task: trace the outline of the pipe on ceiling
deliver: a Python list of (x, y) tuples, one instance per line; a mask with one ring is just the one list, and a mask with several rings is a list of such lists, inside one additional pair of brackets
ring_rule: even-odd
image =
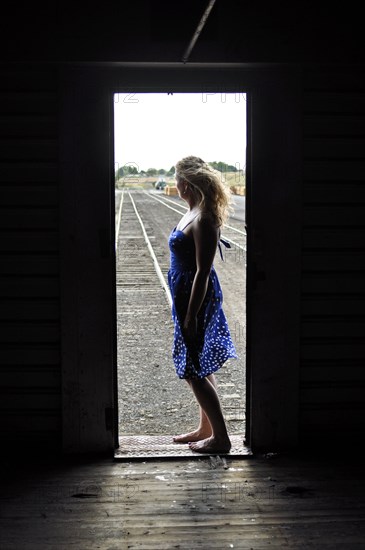
[(198, 25), (191, 40), (186, 49), (182, 58), (182, 63), (186, 63), (197, 40), (202, 31), (203, 28), (216, 1), (217, 0), (209, 0), (208, 4)]

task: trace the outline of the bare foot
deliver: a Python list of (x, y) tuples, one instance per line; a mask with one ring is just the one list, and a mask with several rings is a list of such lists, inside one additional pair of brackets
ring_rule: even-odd
[(196, 442), (189, 443), (190, 449), (196, 452), (207, 453), (228, 453), (231, 448), (231, 444), (229, 438), (222, 440), (218, 440), (216, 437), (211, 436), (207, 438)]
[(184, 434), (176, 436), (173, 437), (173, 441), (176, 443), (183, 443), (196, 442), (208, 437), (211, 435), (211, 432), (205, 431), (200, 431), (198, 428), (197, 430)]

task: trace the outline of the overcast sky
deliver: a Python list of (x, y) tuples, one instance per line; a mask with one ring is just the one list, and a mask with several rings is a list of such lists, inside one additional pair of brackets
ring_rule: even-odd
[(198, 156), (207, 162), (222, 161), (241, 169), (245, 167), (246, 141), (246, 102), (244, 94), (198, 93), (175, 93), (171, 95), (164, 93), (115, 94), (114, 99), (115, 127), (115, 156), (116, 168), (128, 164), (135, 165), (138, 171), (152, 168), (169, 170), (180, 158), (190, 155)]

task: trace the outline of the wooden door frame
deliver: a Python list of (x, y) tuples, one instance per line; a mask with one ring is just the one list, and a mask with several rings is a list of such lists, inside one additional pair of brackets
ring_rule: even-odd
[(63, 380), (63, 448), (65, 453), (86, 452), (112, 452), (117, 444), (116, 317), (114, 222), (114, 184), (112, 98), (116, 92), (208, 92), (212, 93), (245, 92), (248, 98), (248, 140), (246, 213), (248, 230), (247, 248), (247, 441), (253, 450), (294, 447), (298, 439), (300, 291), (301, 169), (299, 75), (296, 67), (199, 64), (115, 64), (82, 64), (62, 67), (60, 78), (61, 100), (60, 123), (60, 217), (62, 366)]

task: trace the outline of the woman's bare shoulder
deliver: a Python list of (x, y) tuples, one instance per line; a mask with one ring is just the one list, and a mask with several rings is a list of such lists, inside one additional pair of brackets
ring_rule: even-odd
[(198, 217), (198, 221), (204, 225), (208, 227), (210, 226), (213, 228), (218, 229), (219, 225), (218, 227), (216, 220), (214, 216), (211, 212), (201, 212), (199, 216)]
[(219, 230), (219, 225), (218, 227), (215, 218), (208, 212), (201, 212), (194, 221), (194, 229), (199, 232), (208, 233), (213, 235), (218, 234)]

